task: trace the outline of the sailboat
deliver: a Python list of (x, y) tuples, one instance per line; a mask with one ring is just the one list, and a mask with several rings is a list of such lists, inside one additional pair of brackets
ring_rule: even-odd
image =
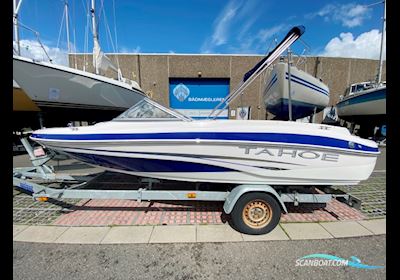
[[(281, 120), (300, 119), (319, 112), (329, 105), (329, 88), (320, 79), (316, 78), (292, 65), (290, 67), (290, 73), (288, 64), (284, 62), (278, 62), (274, 67), (264, 85), (264, 100), (267, 111), (275, 115), (275, 119)], [(289, 80), (290, 78), (290, 84), (291, 100), (289, 101)], [(289, 102), (291, 103), (291, 118), (289, 115)]]
[[(91, 1), (91, 13), (93, 29), (93, 40), (94, 44), (93, 53), (93, 64), (96, 71), (96, 74), (60, 65), (56, 65), (51, 62), (37, 61), (33, 59), (20, 56), (19, 54), (13, 55), (13, 78), (40, 110), (47, 114), (48, 124), (55, 119), (59, 120), (64, 119), (69, 122), (71, 120), (102, 121), (112, 118), (139, 102), (146, 96), (138, 84), (123, 77), (120, 70), (115, 67), (110, 60), (101, 50), (98, 38), (95, 14), (95, 0)], [(116, 71), (118, 75), (118, 80), (99, 75), (100, 70), (106, 71), (108, 69), (112, 69)]]
[[(370, 133), (375, 126), (383, 126), (386, 122), (386, 82), (381, 80), (382, 74), (384, 38), (386, 29), (386, 1), (384, 1), (384, 11), (382, 31), (380, 54), (379, 66), (376, 80), (374, 81), (361, 82), (350, 85), (345, 94), (337, 104), (338, 114), (339, 118), (357, 124), (361, 125), (361, 129), (366, 133)], [(367, 134), (363, 136), (368, 136)]]

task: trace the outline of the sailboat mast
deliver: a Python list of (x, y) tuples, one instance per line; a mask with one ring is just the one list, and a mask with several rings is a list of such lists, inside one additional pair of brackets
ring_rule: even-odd
[(70, 45), (69, 28), (69, 19), (68, 6), (68, 2), (69, 1), (65, 0), (65, 9), (66, 23), (66, 27), (67, 43), (68, 60), (68, 64), (70, 64), (69, 61), (69, 55), (71, 52)]
[(14, 25), (14, 37), (17, 47), (17, 54), (20, 55), (20, 49), (19, 34), (18, 17), (18, 12), (22, 2), (22, 0), (18, 1), (19, 0), (13, 0), (14, 18), (13, 17)]
[(96, 21), (95, 14), (95, 0), (91, 0), (91, 9), (92, 25), (92, 29), (94, 45), (93, 60), (94, 65), (96, 74), (99, 74), (99, 71), (96, 58), (95, 57), (96, 49), (99, 48), (98, 37)]
[(383, 18), (382, 35), (381, 41), (380, 56), (380, 61), (378, 73), (377, 82), (378, 84), (381, 83), (382, 72), (383, 64), (383, 56), (384, 38), (386, 30), (386, 0), (384, 0), (384, 14)]
[(69, 20), (68, 5), (68, 1), (66, 0), (65, 3), (65, 8), (66, 24), (67, 45), (68, 55), (71, 51), (70, 49), (70, 45), (69, 28)]
[(289, 47), (287, 51), (288, 65), (288, 107), (289, 121), (292, 121), (292, 100), (291, 83), (291, 51)]

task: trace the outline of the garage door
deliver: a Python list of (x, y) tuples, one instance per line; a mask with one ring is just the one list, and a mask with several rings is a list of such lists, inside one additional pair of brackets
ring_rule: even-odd
[[(215, 79), (193, 78), (189, 79), (185, 78), (170, 78), (169, 95), (170, 107), (190, 117), (197, 119), (206, 118), (211, 112), (229, 93), (229, 79)], [(220, 119), (228, 119), (228, 108), (217, 117)]]

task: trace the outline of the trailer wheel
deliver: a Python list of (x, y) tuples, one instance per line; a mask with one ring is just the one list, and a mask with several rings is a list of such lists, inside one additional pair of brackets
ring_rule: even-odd
[(280, 220), (281, 214), (281, 208), (277, 201), (269, 194), (261, 192), (251, 192), (253, 193), (248, 193), (241, 196), (236, 203), (231, 213), (231, 217), (234, 227), (239, 231), (246, 234), (250, 234), (254, 235), (265, 234), (271, 231), (276, 227)]

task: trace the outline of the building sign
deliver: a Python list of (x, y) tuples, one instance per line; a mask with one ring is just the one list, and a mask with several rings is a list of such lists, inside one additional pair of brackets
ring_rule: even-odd
[[(175, 78), (170, 80), (169, 93), (170, 107), (188, 116), (196, 119), (207, 118), (208, 116), (217, 105), (226, 98), (229, 93), (229, 79), (209, 79), (199, 78), (195, 79)], [(228, 119), (228, 107), (217, 117), (220, 119)]]
[(337, 108), (334, 106), (330, 106), (332, 107), (328, 107), (324, 108), (323, 113), (323, 119), (322, 123), (328, 124), (333, 123), (339, 122), (337, 121), (339, 120), (338, 115)]
[(239, 120), (249, 120), (250, 118), (250, 107), (238, 107), (235, 116), (236, 114), (236, 119)]

